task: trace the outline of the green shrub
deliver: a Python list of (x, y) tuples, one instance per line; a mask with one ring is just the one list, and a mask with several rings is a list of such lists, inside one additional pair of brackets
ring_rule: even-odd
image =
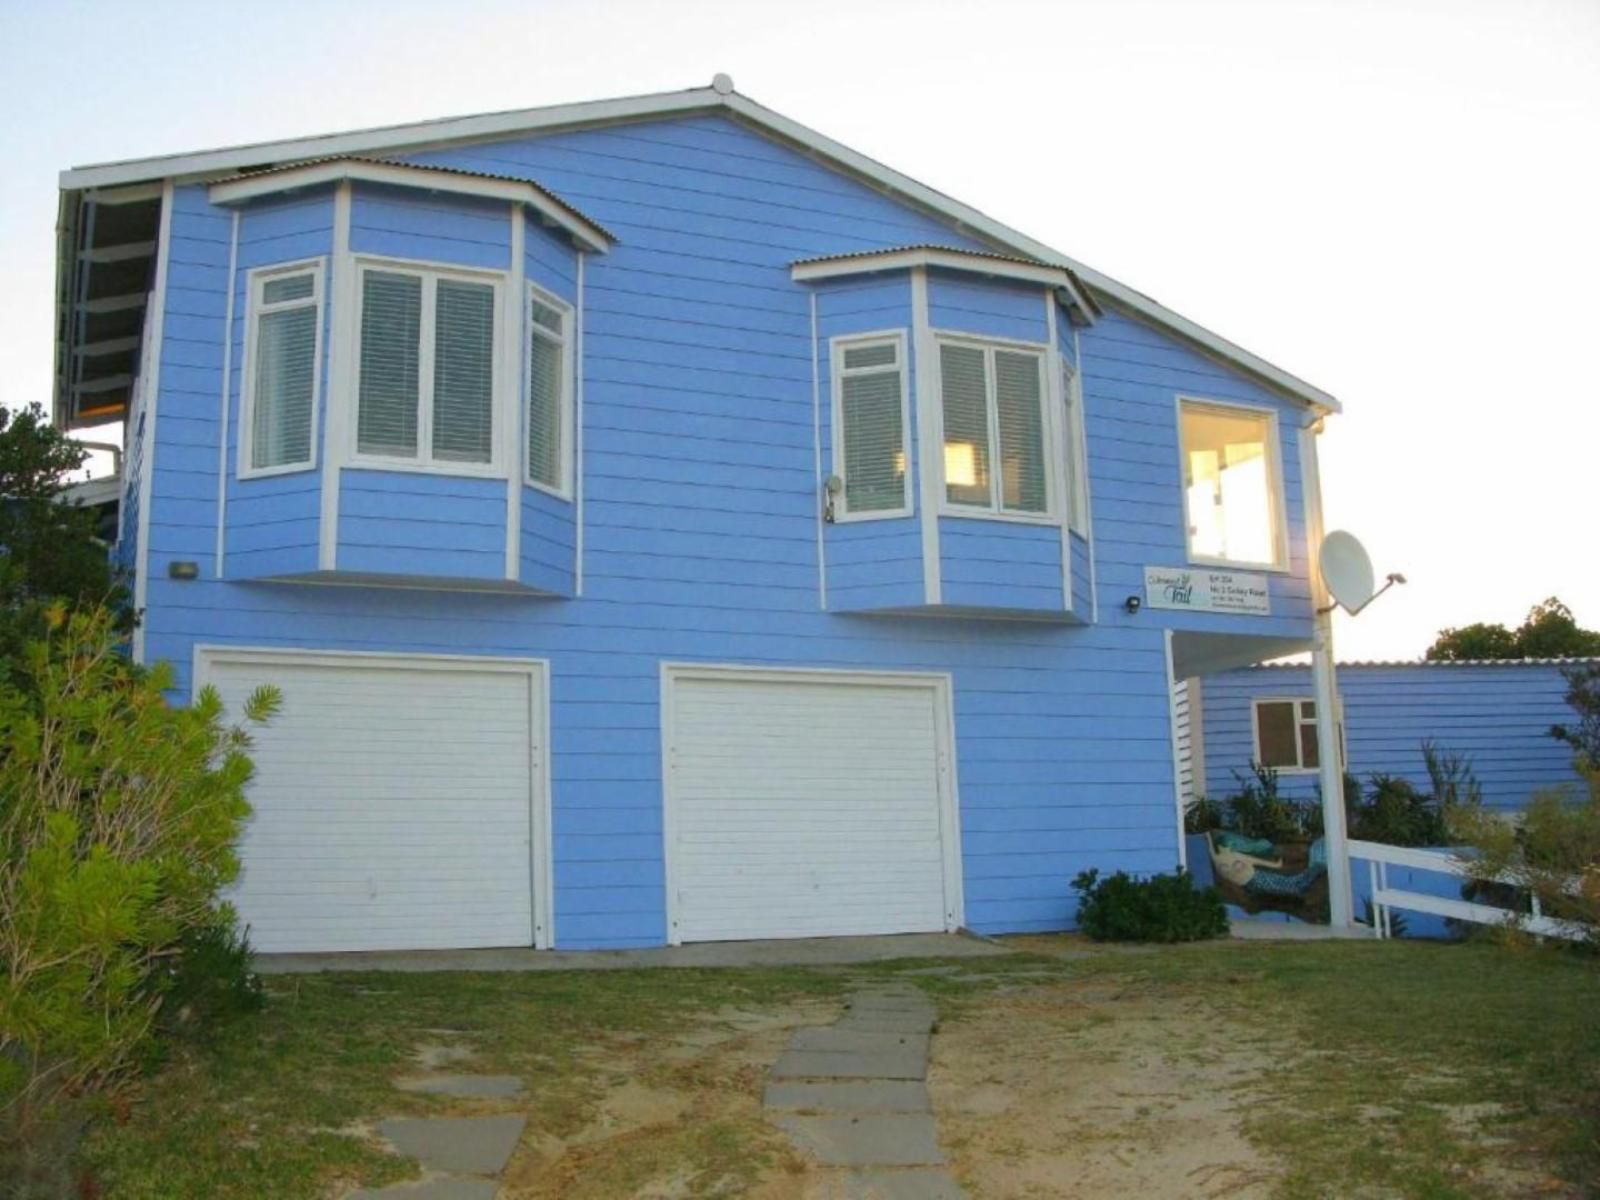
[(1216, 801), (1205, 797), (1198, 797), (1186, 807), (1184, 815), (1185, 833), (1190, 834), (1201, 834), (1222, 828), (1224, 824), (1223, 806)]
[[(184, 972), (185, 952), (232, 925), (232, 913), (217, 898), (239, 869), (233, 847), (248, 809), (242, 790), (252, 772), (245, 731), (225, 724), (219, 697), (203, 688), (189, 708), (170, 706), (162, 694), (173, 685), (170, 669), (136, 667), (118, 652), (117, 616), (102, 607), (70, 614), (57, 606), (47, 610), (47, 636), (29, 644), (0, 687), (0, 1128), (25, 1139), (32, 1123), (51, 1120), (64, 1099), (114, 1091), (151, 1056), (164, 998)], [(263, 687), (244, 706), (248, 721), (265, 720), (279, 705), (277, 690)]]
[(1322, 817), (1320, 801), (1299, 801), (1279, 795), (1279, 776), (1276, 769), (1251, 761), (1249, 778), (1234, 772), (1240, 789), (1226, 800), (1223, 826), (1247, 837), (1280, 843), (1312, 840), (1322, 832)]
[(1080, 929), (1093, 939), (1107, 941), (1184, 942), (1225, 936), (1230, 929), (1222, 900), (1214, 888), (1197, 889), (1187, 872), (1137, 879), (1121, 871), (1102, 879), (1092, 868), (1078, 875), (1072, 885), (1079, 895), (1077, 921)]
[(1433, 795), (1419, 791), (1408, 781), (1399, 777), (1376, 774), (1371, 777), (1368, 793), (1347, 812), (1348, 834), (1353, 838), (1406, 847), (1442, 846), (1448, 841), (1443, 808)]

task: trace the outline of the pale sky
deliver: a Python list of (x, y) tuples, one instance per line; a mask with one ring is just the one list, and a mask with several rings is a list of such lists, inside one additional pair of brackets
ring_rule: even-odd
[(75, 3), (0, 0), (0, 257), (11, 269), (0, 299), (0, 403), (49, 402), (56, 172), (71, 165), (421, 119), (696, 86), (725, 70), (744, 94), (946, 192), (1124, 282), (1336, 395), (1346, 404), (1322, 440), (1328, 527), (1352, 530), (1368, 545), (1379, 573), (1402, 570), (1411, 582), (1338, 630), (1339, 657), (1417, 657), (1441, 626), (1491, 619), (1515, 624), (1533, 602), (1556, 593), (1591, 627), (1600, 626), (1600, 568), (1595, 524), (1600, 418), (1600, 0), (1074, 0), (1045, 4), (982, 2), (471, 2)]

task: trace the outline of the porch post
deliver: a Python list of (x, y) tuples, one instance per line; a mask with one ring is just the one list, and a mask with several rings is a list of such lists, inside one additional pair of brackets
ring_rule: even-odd
[(1332, 631), (1332, 601), (1320, 570), (1320, 551), (1325, 531), (1322, 508), (1316, 441), (1323, 425), (1319, 418), (1300, 430), (1302, 477), (1306, 500), (1312, 599), (1316, 609), (1313, 628), (1312, 671), (1316, 707), (1320, 789), (1322, 793), (1324, 836), (1329, 887), (1330, 927), (1347, 929), (1353, 924), (1352, 896), (1343, 789), (1344, 763), (1337, 722), (1337, 684)]

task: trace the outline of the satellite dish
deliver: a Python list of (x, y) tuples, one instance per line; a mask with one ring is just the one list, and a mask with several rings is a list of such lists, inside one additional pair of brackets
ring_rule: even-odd
[(1354, 535), (1343, 531), (1333, 531), (1324, 537), (1319, 556), (1319, 566), (1324, 583), (1333, 601), (1355, 615), (1375, 597), (1375, 574), (1368, 552)]

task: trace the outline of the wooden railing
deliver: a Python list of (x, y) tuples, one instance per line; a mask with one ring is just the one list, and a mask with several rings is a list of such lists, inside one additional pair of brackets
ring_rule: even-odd
[[(1445, 850), (1404, 847), (1352, 839), (1348, 844), (1350, 858), (1367, 860), (1370, 876), (1374, 931), (1379, 939), (1392, 936), (1391, 908), (1399, 908), (1477, 924), (1511, 926), (1530, 934), (1580, 941), (1595, 936), (1596, 930), (1589, 925), (1549, 917), (1542, 914), (1537, 896), (1530, 891), (1531, 912), (1524, 913), (1496, 906), (1389, 887), (1388, 867), (1395, 866), (1465, 878), (1477, 878), (1472, 861)], [(1522, 889), (1526, 883), (1514, 873), (1504, 873), (1491, 880)], [(1580, 882), (1575, 878), (1568, 883), (1567, 890), (1576, 893)]]

